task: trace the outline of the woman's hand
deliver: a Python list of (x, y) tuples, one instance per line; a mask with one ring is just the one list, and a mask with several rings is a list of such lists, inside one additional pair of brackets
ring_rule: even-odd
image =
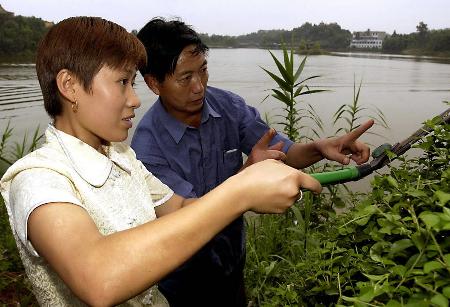
[(268, 159), (250, 166), (238, 174), (230, 178), (238, 190), (242, 188), (242, 199), (247, 206), (247, 210), (254, 211), (260, 213), (282, 213), (287, 209), (297, 200), (301, 187), (317, 193), (321, 192), (322, 188), (319, 182), (309, 175), (273, 159)]

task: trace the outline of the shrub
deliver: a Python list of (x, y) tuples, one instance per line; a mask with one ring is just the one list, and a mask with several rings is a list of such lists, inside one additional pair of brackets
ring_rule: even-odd
[[(246, 276), (249, 297), (253, 303), (259, 306), (332, 306), (336, 305), (375, 306), (447, 306), (450, 295), (450, 179), (450, 145), (450, 125), (439, 123), (435, 119), (427, 122), (434, 132), (422, 139), (417, 147), (423, 150), (423, 154), (415, 158), (399, 157), (399, 166), (391, 166), (388, 174), (375, 177), (372, 183), (373, 192), (358, 201), (357, 195), (348, 205), (359, 203), (347, 212), (308, 224), (309, 228), (305, 227), (307, 214), (298, 214), (305, 208), (295, 205), (292, 210), (297, 218), (281, 232), (276, 217), (268, 216), (248, 220), (248, 250)], [(314, 201), (306, 197), (305, 202)]]

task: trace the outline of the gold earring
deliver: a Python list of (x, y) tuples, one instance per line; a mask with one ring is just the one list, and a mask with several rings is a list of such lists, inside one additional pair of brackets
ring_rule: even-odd
[(72, 107), (72, 111), (75, 113), (77, 113), (78, 109), (78, 101), (75, 99), (71, 106)]

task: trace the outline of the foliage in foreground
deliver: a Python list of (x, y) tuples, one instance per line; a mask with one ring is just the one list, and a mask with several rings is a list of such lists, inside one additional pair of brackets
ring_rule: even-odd
[[(422, 139), (418, 147), (424, 150), (424, 154), (418, 158), (403, 160), (401, 167), (391, 168), (391, 174), (375, 178), (373, 193), (348, 216), (349, 221), (340, 226), (336, 241), (341, 248), (349, 247), (353, 252), (364, 250), (364, 259), (361, 273), (365, 276), (360, 279), (351, 278), (357, 292), (349, 297), (343, 296), (344, 302), (363, 306), (367, 304), (397, 306), (447, 306), (450, 295), (450, 240), (448, 236), (450, 229), (450, 124), (436, 124), (436, 120), (426, 122), (430, 127), (434, 127), (434, 134)], [(342, 245), (344, 237), (349, 241)]]
[(24, 134), (20, 142), (18, 141), (12, 141), (14, 129), (10, 126), (10, 122), (8, 122), (1, 136), (0, 141), (0, 178), (6, 172), (7, 168), (13, 164), (13, 163), (27, 154), (35, 150), (39, 145), (43, 138), (43, 134), (40, 131), (39, 125), (35, 130), (30, 139), (27, 130)]
[[(390, 168), (390, 174), (375, 177), (372, 183), (373, 191), (348, 212), (324, 220), (305, 205), (312, 196), (306, 197), (304, 205), (298, 205), (293, 208), (296, 219), (284, 222), (285, 229), (281, 230), (275, 217), (269, 216), (248, 220), (248, 252), (246, 276), (249, 297), (256, 306), (332, 306), (336, 305), (375, 306), (447, 306), (450, 295), (450, 185), (450, 125), (438, 124), (434, 120), (427, 123), (434, 128), (434, 133), (424, 138), (418, 146), (424, 153), (417, 158), (399, 158), (401, 165)], [(309, 227), (305, 227), (305, 219), (301, 216), (310, 216)]]

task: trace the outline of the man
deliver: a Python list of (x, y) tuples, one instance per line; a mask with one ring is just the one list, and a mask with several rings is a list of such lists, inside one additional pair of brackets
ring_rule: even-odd
[[(179, 20), (168, 21), (158, 18), (150, 21), (137, 35), (147, 49), (148, 65), (141, 72), (147, 85), (159, 98), (142, 119), (137, 128), (131, 144), (138, 157), (150, 171), (178, 194), (186, 198), (200, 197), (249, 164), (270, 158), (282, 160), (295, 168), (304, 168), (324, 158), (348, 164), (351, 158), (358, 164), (368, 160), (369, 148), (355, 139), (372, 126), (373, 121), (369, 121), (352, 132), (339, 138), (320, 140), (306, 144), (297, 144), (276, 133), (262, 121), (257, 110), (247, 105), (241, 97), (230, 92), (208, 86), (207, 54), (208, 48), (201, 40), (196, 32)], [(165, 278), (158, 286), (172, 306), (246, 306), (243, 276), (245, 257), (245, 235), (242, 215), (229, 225), (198, 253), (176, 271)], [(249, 156), (244, 166), (242, 152)]]

